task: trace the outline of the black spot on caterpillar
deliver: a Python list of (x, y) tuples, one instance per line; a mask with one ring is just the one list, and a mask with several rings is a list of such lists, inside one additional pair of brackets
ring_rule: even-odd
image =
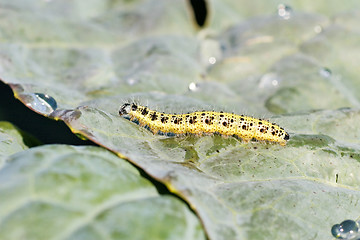
[(131, 121), (137, 120), (141, 126), (147, 126), (155, 135), (159, 132), (165, 133), (182, 134), (191, 133), (189, 134), (201, 135), (207, 133), (217, 133), (226, 136), (236, 136), (247, 142), (253, 139), (261, 141), (277, 142), (281, 145), (285, 146), (288, 139), (289, 141), (289, 134), (282, 128), (275, 124), (262, 119), (259, 119), (242, 115), (237, 115), (233, 113), (228, 113), (209, 111), (196, 112), (185, 114), (169, 114), (161, 113), (133, 103), (127, 103), (122, 105), (119, 111), (120, 116), (125, 115), (129, 115)]

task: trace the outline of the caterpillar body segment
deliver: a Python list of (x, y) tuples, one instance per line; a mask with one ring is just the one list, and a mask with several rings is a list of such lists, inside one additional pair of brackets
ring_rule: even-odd
[(263, 141), (276, 142), (284, 146), (289, 138), (289, 134), (282, 128), (277, 125), (265, 120), (254, 118), (248, 116), (238, 115), (231, 113), (227, 113), (211, 111), (202, 111), (185, 114), (168, 114), (155, 111), (143, 106), (138, 105), (134, 103), (127, 103), (122, 105), (119, 112), (120, 115), (129, 115), (132, 121), (137, 120), (141, 126), (147, 126), (155, 135), (159, 132), (166, 133), (172, 133), (177, 135), (186, 134), (192, 134), (199, 135), (217, 133), (223, 136), (236, 136), (247, 142), (253, 139)]

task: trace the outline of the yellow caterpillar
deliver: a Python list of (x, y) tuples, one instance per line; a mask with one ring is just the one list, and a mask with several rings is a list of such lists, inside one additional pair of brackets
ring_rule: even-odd
[(137, 120), (141, 126), (147, 126), (156, 135), (159, 131), (163, 133), (184, 134), (188, 133), (198, 135), (209, 133), (217, 133), (226, 136), (237, 136), (247, 142), (253, 139), (264, 141), (276, 142), (285, 147), (286, 142), (289, 138), (289, 134), (282, 128), (277, 125), (264, 120), (236, 114), (210, 111), (195, 112), (186, 114), (166, 114), (151, 110), (146, 107), (138, 105), (134, 103), (127, 103), (122, 105), (119, 111), (120, 116), (125, 115), (129, 115), (131, 121)]

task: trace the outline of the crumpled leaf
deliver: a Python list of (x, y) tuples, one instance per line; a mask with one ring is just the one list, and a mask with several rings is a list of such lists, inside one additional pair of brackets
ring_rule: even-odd
[[(346, 26), (352, 21), (346, 20), (342, 26), (335, 26), (331, 20), (338, 12), (329, 8), (329, 1), (324, 1), (312, 8), (305, 7), (298, 1), (289, 1), (294, 7), (287, 19), (278, 14), (278, 3), (268, 3), (273, 9), (260, 15), (254, 12), (257, 17), (244, 20), (234, 18), (217, 26), (212, 25), (195, 35), (188, 34), (189, 26), (185, 24), (185, 33), (174, 27), (175, 21), (154, 24), (154, 31), (135, 31), (140, 35), (132, 36), (124, 33), (125, 40), (118, 43), (110, 36), (103, 45), (97, 31), (90, 30), (81, 46), (77, 44), (64, 45), (48, 40), (38, 42), (47, 45), (34, 47), (22, 44), (3, 44), (0, 48), (0, 78), (12, 87), (17, 97), (35, 111), (52, 118), (65, 121), (72, 130), (113, 151), (145, 170), (149, 175), (166, 184), (171, 191), (183, 197), (198, 214), (210, 239), (329, 239), (331, 226), (346, 219), (358, 219), (357, 200), (360, 194), (359, 183), (359, 99), (356, 90), (359, 84), (354, 74), (359, 51), (357, 29)], [(285, 128), (290, 134), (291, 138), (287, 146), (283, 147), (275, 144), (253, 143), (246, 144), (232, 137), (210, 136), (169, 137), (156, 135), (117, 115), (120, 105), (129, 100), (137, 101), (154, 109), (167, 112), (185, 112), (204, 109), (213, 109), (265, 117)], [(336, 55), (352, 63), (347, 70), (322, 48), (316, 47), (325, 39), (328, 46), (336, 43)], [(337, 27), (350, 35), (351, 56), (341, 50), (340, 39), (330, 32)], [(100, 31), (107, 31), (110, 20), (103, 14), (96, 17)], [(235, 2), (227, 1), (222, 9), (231, 9), (236, 14)], [(74, 28), (81, 24), (93, 24), (93, 17), (81, 22), (71, 22)], [(350, 11), (355, 1), (341, 6), (338, 11)], [(225, 19), (231, 14), (220, 10), (217, 19)], [(240, 7), (252, 9), (255, 3), (246, 1)], [(142, 29), (142, 18), (133, 25), (135, 30)], [(166, 13), (169, 6), (162, 1), (159, 5)], [(346, 76), (346, 81), (339, 81), (338, 74)], [(27, 38), (13, 34), (23, 43)], [(182, 16), (184, 8), (177, 11), (170, 9)], [(121, 14), (121, 10), (115, 9), (111, 14)], [(134, 11), (144, 6), (139, 2)], [(68, 39), (82, 40), (83, 36)], [(149, 22), (154, 23), (149, 13)]]
[(9, 163), (0, 172), (0, 239), (7, 239), (204, 239), (204, 234), (198, 220), (184, 203), (172, 196), (160, 196), (153, 185), (147, 180), (140, 176), (138, 171), (131, 165), (105, 150), (97, 147), (76, 147), (65, 145), (48, 145), (20, 152), (13, 155), (8, 159)]
[[(264, 239), (269, 238), (280, 239), (319, 238), (324, 239), (329, 237), (329, 230), (337, 219), (356, 219), (358, 215), (356, 199), (360, 197), (359, 184), (360, 156), (358, 135), (360, 112), (352, 110), (322, 111), (304, 115), (294, 115), (275, 119), (279, 124), (286, 126), (291, 134), (291, 139), (286, 147), (257, 143), (244, 144), (233, 138), (226, 139), (216, 136), (170, 138), (162, 136), (155, 136), (150, 132), (127, 120), (111, 115), (99, 114), (98, 110), (89, 107), (77, 110), (79, 118), (70, 120), (69, 124), (95, 141), (125, 156), (153, 176), (165, 183), (170, 190), (184, 197), (199, 214), (210, 236), (216, 239), (230, 239), (245, 235), (250, 239)], [(110, 127), (114, 129), (110, 135), (106, 130)], [(342, 127), (338, 127), (344, 121), (348, 123)], [(349, 124), (354, 129), (348, 129)]]

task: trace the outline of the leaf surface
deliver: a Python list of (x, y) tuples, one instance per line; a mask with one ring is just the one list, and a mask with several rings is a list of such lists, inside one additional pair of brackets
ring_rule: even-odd
[(1, 138), (0, 145), (0, 169), (2, 168), (5, 163), (6, 159), (6, 158), (15, 153), (28, 149), (29, 145), (25, 144), (23, 137), (26, 137), (25, 141), (29, 142), (29, 139), (31, 142), (31, 137), (26, 135), (9, 122), (1, 121), (0, 124), (0, 140)]
[[(352, 1), (335, 11), (337, 3), (324, 1), (313, 8), (305, 7), (298, 1), (288, 1), (289, 6), (295, 6), (288, 19), (280, 17), (277, 3), (268, 2), (272, 7), (271, 13), (254, 7), (259, 1), (241, 4), (250, 11), (243, 17), (226, 18), (238, 12), (234, 2), (228, 1), (221, 7), (213, 9), (215, 19), (226, 19), (209, 23), (209, 28), (195, 33), (187, 21), (185, 5), (178, 10), (161, 0), (152, 14), (143, 13), (124, 29), (121, 21), (118, 29), (130, 31), (114, 31), (115, 16), (123, 16), (124, 11), (116, 7), (108, 14), (96, 12), (80, 21), (71, 14), (65, 19), (44, 14), (53, 21), (65, 21), (64, 34), (60, 35), (45, 24), (40, 24), (31, 37), (13, 29), (8, 29), (9, 40), (0, 46), (0, 78), (11, 85), (17, 97), (35, 111), (52, 118), (65, 121), (74, 133), (80, 134), (124, 157), (167, 186), (171, 191), (183, 197), (198, 214), (210, 239), (329, 239), (331, 226), (345, 219), (355, 219), (359, 217), (358, 207), (360, 158), (359, 131), (359, 95), (355, 64), (359, 55), (359, 39), (356, 27), (351, 27), (351, 22), (337, 11), (348, 11), (354, 6)], [(119, 108), (125, 101), (137, 101), (154, 109), (171, 113), (184, 113), (202, 109), (232, 112), (268, 118), (286, 129), (291, 138), (287, 146), (254, 142), (246, 144), (233, 137), (209, 136), (171, 137), (156, 135), (118, 115)], [(5, 9), (5, 13), (16, 16), (20, 27), (28, 23), (21, 10)], [(137, 14), (148, 5), (140, 1), (127, 8), (127, 14)], [(339, 29), (349, 35), (346, 46), (341, 44), (341, 38), (331, 32)], [(52, 38), (38, 39), (44, 27)], [(34, 22), (42, 22), (44, 15), (30, 15)], [(340, 19), (343, 26), (334, 25), (333, 18)], [(161, 22), (153, 19), (159, 9)], [(80, 36), (76, 35), (72, 29), (83, 29)], [(219, 1), (211, 1), (212, 6), (219, 6)], [(344, 60), (337, 59), (344, 59), (351, 64), (346, 69)], [(99, 31), (109, 33), (105, 38)], [(337, 47), (330, 51), (328, 45)], [(145, 22), (151, 26), (145, 29)]]
[(0, 211), (0, 239), (7, 239), (151, 239), (204, 239), (204, 234), (198, 220), (184, 203), (172, 196), (160, 196), (153, 185), (147, 180), (143, 178), (135, 168), (106, 150), (96, 147), (76, 147), (65, 145), (48, 145), (20, 152), (13, 155), (8, 159), (9, 163), (0, 172), (0, 202), (2, 207)]

